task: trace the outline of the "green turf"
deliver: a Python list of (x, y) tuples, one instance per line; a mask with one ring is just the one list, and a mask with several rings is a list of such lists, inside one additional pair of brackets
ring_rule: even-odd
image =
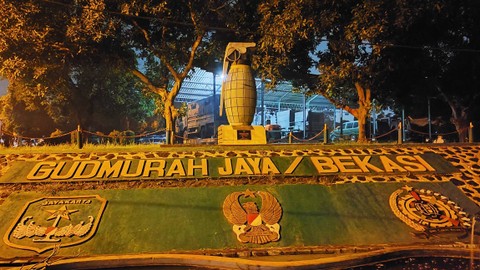
[[(262, 247), (285, 247), (327, 245), (356, 245), (430, 243), (437, 241), (457, 242), (458, 238), (451, 236), (446, 238), (426, 240), (412, 237), (413, 230), (397, 218), (390, 209), (389, 200), (391, 193), (405, 184), (399, 183), (366, 183), (328, 186), (316, 185), (239, 186), (232, 186), (201, 188), (176, 188), (120, 190), (91, 190), (63, 192), (56, 195), (67, 195), (98, 194), (109, 201), (96, 234), (91, 240), (77, 246), (63, 248), (60, 253), (67, 256), (78, 254), (91, 255), (182, 251), (208, 249), (253, 248), (262, 246), (251, 244), (243, 244), (237, 241), (231, 226), (223, 215), (222, 205), (227, 195), (235, 191), (244, 191), (248, 188), (255, 191), (268, 191), (276, 197), (283, 209), (283, 215), (279, 223), (281, 227), (281, 237), (280, 241), (267, 244)], [(0, 207), (0, 233), (4, 234), (26, 202), (44, 196), (53, 195), (33, 192), (12, 194)], [(458, 204), (471, 214), (478, 212), (478, 207), (468, 199), (452, 184), (448, 182), (440, 183), (412, 183), (414, 187), (434, 190), (456, 200)], [(36, 253), (7, 247), (3, 242), (0, 246), (0, 257), (32, 256)]]
[(28, 146), (16, 147), (6, 147), (0, 146), (0, 154), (39, 154), (70, 153), (90, 153), (95, 152), (99, 153), (110, 152), (137, 152), (160, 151), (203, 151), (218, 150), (222, 151), (249, 150), (288, 150), (311, 149), (316, 149), (320, 147), (334, 147), (335, 149), (342, 148), (351, 148), (353, 145), (365, 147), (371, 146), (378, 147), (379, 145), (388, 146), (393, 146), (397, 144), (393, 143), (386, 143), (364, 144), (364, 145), (356, 143), (340, 144), (332, 144), (324, 145), (323, 143), (307, 144), (294, 143), (292, 144), (277, 144), (255, 145), (191, 145), (177, 144), (173, 145), (159, 144), (143, 144), (139, 145), (135, 144), (127, 145), (117, 145), (111, 144), (101, 145), (85, 144), (81, 150), (75, 145), (66, 144), (54, 146), (38, 146), (32, 147)]

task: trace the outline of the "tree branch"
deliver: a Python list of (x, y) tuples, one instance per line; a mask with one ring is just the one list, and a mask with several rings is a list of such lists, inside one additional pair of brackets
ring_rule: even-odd
[(364, 90), (363, 89), (357, 81), (355, 84), (355, 85), (357, 92), (358, 97), (361, 101), (365, 100)]
[(159, 60), (163, 61), (162, 62), (167, 68), (172, 75), (175, 81), (178, 81), (182, 79), (179, 74), (163, 54), (154, 52), (156, 53), (154, 54), (161, 59)]
[(458, 118), (457, 109), (456, 111), (456, 106), (452, 100), (448, 97), (447, 96), (442, 90), (440, 86), (436, 85), (437, 91), (438, 91), (440, 95), (449, 106), (451, 110), (453, 119), (457, 119)]
[[(179, 76), (177, 72), (170, 63), (169, 63), (164, 55), (158, 52), (154, 46), (152, 45), (150, 35), (149, 35), (147, 30), (143, 28), (134, 20), (132, 20), (132, 24), (142, 33), (147, 43), (147, 45), (150, 49), (162, 62), (167, 68), (174, 78), (175, 80), (179, 80)], [(146, 78), (144, 74), (140, 74), (143, 75), (142, 77)], [(136, 76), (140, 78), (139, 76), (134, 73)], [(142, 82), (143, 81), (145, 79), (141, 78)], [(139, 72), (138, 70), (135, 71)]]
[(130, 69), (131, 73), (141, 80), (140, 81), (144, 83), (150, 91), (161, 95), (161, 92), (166, 92), (166, 88), (162, 87), (158, 87), (153, 84), (149, 79), (148, 77), (138, 70), (136, 69)]
[(193, 66), (193, 60), (194, 62), (196, 52), (202, 40), (205, 33), (205, 31), (199, 27), (197, 17), (195, 11), (195, 9), (191, 6), (191, 2), (189, 5), (191, 19), (194, 26), (197, 32), (197, 36), (193, 44), (190, 52), (190, 56), (188, 62), (183, 71), (181, 75), (180, 75), (182, 79), (186, 77)]
[(143, 28), (139, 26), (139, 24), (135, 21), (137, 20), (132, 20), (132, 24), (141, 32), (142, 32), (143, 35), (147, 43), (148, 47), (151, 47), (149, 48), (153, 49), (151, 44), (151, 40), (149, 35), (146, 29)]
[(190, 56), (187, 64), (181, 75), (182, 78), (185, 78), (188, 74), (188, 73), (193, 66), (193, 64), (195, 57), (196, 50), (197, 50), (203, 38), (203, 36), (205, 32), (203, 31), (201, 31), (201, 32), (197, 34), (197, 37), (193, 44), (190, 52)]
[(332, 98), (325, 95), (324, 98), (325, 98), (330, 102), (336, 106), (336, 107), (344, 110), (348, 112), (358, 118), (357, 116), (358, 116), (357, 110), (345, 104), (342, 104), (338, 103), (338, 101)]

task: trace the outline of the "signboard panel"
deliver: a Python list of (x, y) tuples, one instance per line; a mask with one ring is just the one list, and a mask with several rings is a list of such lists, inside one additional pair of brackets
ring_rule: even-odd
[(156, 180), (178, 178), (209, 178), (232, 177), (243, 177), (267, 175), (284, 176), (323, 176), (343, 174), (370, 175), (406, 174), (410, 173), (421, 174), (452, 174), (460, 171), (439, 155), (431, 153), (414, 155), (349, 155), (327, 156), (297, 156), (247, 157), (183, 158), (134, 159), (46, 161), (31, 162), (17, 161), (10, 169), (11, 173), (7, 172), (0, 180), (5, 183), (12, 182), (64, 181), (115, 180), (143, 180), (147, 179)]

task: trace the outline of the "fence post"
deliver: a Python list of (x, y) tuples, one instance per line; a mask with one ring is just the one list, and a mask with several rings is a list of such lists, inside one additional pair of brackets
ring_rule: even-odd
[(473, 124), (474, 123), (470, 122), (469, 129), (469, 143), (473, 143), (474, 142), (473, 135)]
[(292, 142), (292, 132), (289, 132), (289, 140), (288, 141), (290, 145)]
[(81, 128), (79, 124), (77, 127), (76, 137), (78, 138), (76, 138), (77, 142), (77, 147), (80, 149), (84, 148), (83, 147), (83, 143), (82, 139)]
[(23, 146), (23, 140), (21, 136), (17, 136), (16, 139), (17, 137), (17, 146), (19, 147)]
[(402, 144), (403, 142), (402, 133), (403, 131), (402, 122), (399, 122), (398, 127), (398, 135), (397, 144)]
[(326, 144), (328, 143), (328, 129), (327, 124), (324, 124), (324, 130), (323, 128), (324, 134), (323, 143)]

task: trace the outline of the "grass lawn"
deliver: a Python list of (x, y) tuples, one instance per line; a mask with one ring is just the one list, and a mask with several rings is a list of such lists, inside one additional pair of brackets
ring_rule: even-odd
[(178, 151), (220, 151), (250, 150), (254, 151), (267, 150), (309, 150), (321, 148), (348, 148), (354, 146), (368, 147), (389, 146), (397, 145), (394, 143), (376, 144), (360, 144), (353, 142), (347, 142), (339, 144), (303, 144), (298, 143), (290, 144), (276, 144), (254, 145), (190, 145), (178, 144), (174, 145), (158, 144), (141, 144), (119, 145), (110, 144), (102, 145), (85, 144), (81, 150), (75, 145), (66, 144), (54, 146), (38, 146), (6, 147), (0, 146), (0, 154), (43, 154), (66, 153), (83, 153), (106, 152), (148, 152), (163, 151), (167, 152)]
[[(389, 196), (396, 190), (402, 187), (405, 183), (366, 183), (334, 186), (297, 184), (291, 185), (260, 185), (184, 188), (150, 189), (73, 190), (59, 192), (54, 196), (72, 196), (97, 194), (108, 201), (98, 229), (94, 237), (82, 245), (63, 248), (63, 255), (88, 254), (116, 254), (202, 250), (242, 249), (260, 247), (254, 244), (239, 242), (234, 234), (232, 226), (224, 216), (222, 206), (226, 197), (233, 192), (249, 190), (270, 192), (279, 202), (282, 209), (282, 216), (279, 222), (281, 229), (281, 240), (269, 243), (261, 247), (270, 248), (278, 248), (312, 246), (325, 246), (403, 244), (427, 244), (459, 241), (454, 234), (432, 239), (412, 237), (412, 229), (393, 214), (389, 202)], [(48, 191), (40, 191), (18, 193), (8, 199), (0, 209), (0, 215), (6, 222), (0, 225), (0, 232), (6, 231), (25, 203), (37, 198), (50, 195)], [(450, 197), (457, 197), (469, 213), (478, 212), (478, 207), (467, 200), (453, 184), (448, 183), (416, 183), (412, 185), (419, 189), (423, 188), (437, 191)], [(50, 215), (44, 211), (37, 212), (31, 210), (32, 215), (39, 225), (48, 225), (52, 223), (44, 218)], [(0, 243), (0, 254), (13, 256), (31, 254), (27, 252), (14, 250)], [(11, 239), (19, 244), (30, 246), (33, 242), (31, 238)], [(81, 211), (71, 216), (76, 223), (87, 218), (81, 218)], [(262, 202), (259, 198), (243, 199), (256, 201), (259, 206)], [(56, 209), (59, 207), (43, 206), (47, 209)], [(70, 222), (62, 219), (63, 225)]]

